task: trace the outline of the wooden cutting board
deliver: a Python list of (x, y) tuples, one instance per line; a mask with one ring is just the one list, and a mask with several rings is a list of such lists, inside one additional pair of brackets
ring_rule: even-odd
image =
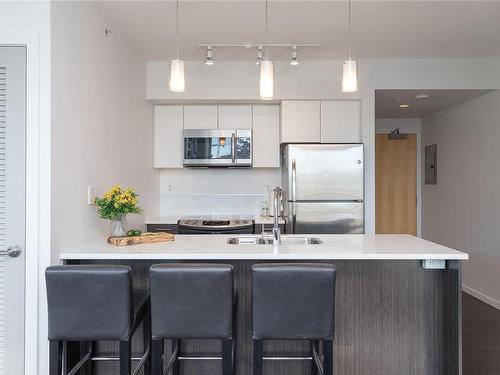
[(170, 233), (164, 232), (157, 232), (153, 233), (144, 233), (140, 236), (118, 237), (109, 237), (108, 240), (109, 243), (115, 246), (128, 246), (132, 245), (141, 244), (153, 243), (174, 241), (174, 235)]

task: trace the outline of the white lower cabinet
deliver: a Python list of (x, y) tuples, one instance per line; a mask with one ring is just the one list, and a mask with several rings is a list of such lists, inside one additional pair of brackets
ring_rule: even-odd
[(279, 105), (253, 105), (253, 167), (260, 168), (258, 167), (276, 168), (280, 166), (280, 142), (279, 138), (280, 110)]
[(182, 136), (183, 128), (183, 105), (154, 105), (154, 112), (153, 155), (153, 162), (154, 168), (183, 168), (183, 140)]
[(323, 100), (321, 103), (321, 143), (357, 143), (361, 141), (360, 101), (356, 100)]

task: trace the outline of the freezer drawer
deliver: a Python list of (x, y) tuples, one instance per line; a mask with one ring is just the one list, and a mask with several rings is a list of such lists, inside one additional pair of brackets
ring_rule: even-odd
[(282, 158), (283, 184), (286, 199), (290, 201), (324, 201), (347, 200), (364, 200), (363, 144), (316, 144), (314, 145), (287, 145), (283, 150)]
[(364, 233), (364, 204), (356, 202), (288, 202), (287, 213), (287, 233), (306, 234), (360, 234)]

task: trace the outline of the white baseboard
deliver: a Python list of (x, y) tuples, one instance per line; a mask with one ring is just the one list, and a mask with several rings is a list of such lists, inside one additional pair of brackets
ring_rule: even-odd
[(494, 299), (476, 290), (465, 285), (462, 285), (462, 290), (466, 293), (472, 296), (493, 307), (500, 310), (500, 301)]

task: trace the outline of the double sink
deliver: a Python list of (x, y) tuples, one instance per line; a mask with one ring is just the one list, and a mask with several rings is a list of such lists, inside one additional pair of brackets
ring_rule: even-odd
[[(250, 236), (244, 237), (232, 237), (227, 240), (227, 244), (236, 245), (273, 245), (273, 238), (266, 237)], [(281, 236), (281, 245), (315, 245), (324, 243), (319, 238), (313, 237), (294, 237)]]

